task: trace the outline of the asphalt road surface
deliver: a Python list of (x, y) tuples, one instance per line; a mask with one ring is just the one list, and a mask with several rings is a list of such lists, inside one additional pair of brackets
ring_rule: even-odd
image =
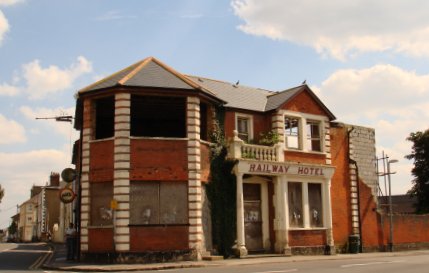
[[(352, 259), (319, 260), (311, 261), (279, 263), (269, 263), (250, 265), (231, 266), (221, 267), (191, 268), (189, 269), (172, 269), (163, 271), (182, 273), (270, 273), (287, 273), (291, 272), (302, 273), (387, 273), (429, 273), (429, 256), (426, 252), (425, 254), (401, 255), (400, 256), (388, 257), (362, 258), (352, 257)], [(154, 271), (145, 271), (148, 272), (156, 272)]]
[(46, 244), (42, 243), (30, 243), (26, 244), (2, 243), (0, 246), (0, 273), (9, 272), (23, 272), (32, 270), (36, 269), (41, 264), (42, 260), (49, 252), (49, 248)]

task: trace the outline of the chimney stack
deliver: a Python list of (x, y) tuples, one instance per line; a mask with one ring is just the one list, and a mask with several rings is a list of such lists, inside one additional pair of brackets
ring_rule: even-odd
[(60, 183), (60, 175), (59, 173), (51, 172), (50, 179), (50, 186), (55, 187), (59, 187)]

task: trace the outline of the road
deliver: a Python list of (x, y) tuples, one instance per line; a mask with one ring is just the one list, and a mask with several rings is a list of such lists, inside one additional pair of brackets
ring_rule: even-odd
[(46, 244), (42, 243), (34, 243), (22, 244), (6, 243), (8, 244), (0, 243), (0, 272), (4, 273), (7, 272), (23, 272), (32, 270), (37, 269), (37, 266), (41, 263), (43, 258), (49, 253), (49, 248)]
[[(153, 271), (132, 271), (135, 272), (141, 272), (152, 273), (161, 271), (179, 273), (287, 273), (291, 272), (304, 273), (405, 273), (425, 273), (429, 272), (429, 251), (422, 251), (420, 252), (400, 252), (392, 254), (388, 253), (376, 253), (349, 255), (304, 257), (300, 256), (291, 257), (252, 259), (241, 260), (215, 261), (207, 263), (210, 266), (195, 268), (183, 268)], [(30, 271), (36, 273), (55, 273), (60, 271), (39, 269), (37, 266), (49, 252), (48, 246), (41, 244), (0, 244), (0, 272), (25, 272)], [(83, 272), (77, 270), (73, 270), (73, 272)], [(117, 272), (127, 272), (125, 271), (114, 271)]]
[[(268, 263), (247, 265), (213, 267), (182, 269), (163, 270), (165, 271), (177, 273), (234, 273), (287, 273), (291, 272), (302, 273), (382, 273), (401, 273), (405, 272), (410, 273), (425, 273), (429, 272), (429, 253), (420, 254), (419, 253), (410, 255), (402, 255), (391, 257), (371, 257), (361, 258), (357, 255), (355, 256), (351, 255), (350, 258), (314, 260), (313, 261)], [(156, 271), (145, 271), (148, 273)]]

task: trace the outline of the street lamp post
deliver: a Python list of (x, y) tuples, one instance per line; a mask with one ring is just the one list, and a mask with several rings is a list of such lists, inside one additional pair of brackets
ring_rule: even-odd
[(391, 174), (395, 174), (390, 172), (390, 164), (392, 163), (396, 163), (399, 161), (395, 159), (393, 159), (387, 161), (387, 173), (388, 177), (389, 195), (389, 222), (390, 226), (389, 239), (388, 248), (390, 252), (393, 252), (393, 220), (392, 201), (391, 182)]

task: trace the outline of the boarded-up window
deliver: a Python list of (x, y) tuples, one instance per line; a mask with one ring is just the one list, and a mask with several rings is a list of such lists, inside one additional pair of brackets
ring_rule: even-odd
[(130, 202), (130, 224), (135, 225), (157, 225), (180, 224), (188, 224), (188, 208), (187, 187), (187, 183), (183, 182), (160, 182), (134, 181), (131, 183)]
[(100, 226), (111, 225), (113, 224), (112, 219), (112, 212), (110, 208), (110, 204), (113, 197), (113, 182), (104, 182), (100, 183), (98, 182), (96, 183), (90, 183), (90, 194), (91, 198), (90, 207), (90, 219), (91, 225), (96, 226)]
[(323, 225), (323, 220), (322, 199), (321, 184), (311, 183), (309, 183), (308, 186), (309, 203), (310, 215), (310, 226), (313, 227), (322, 227)]
[(289, 182), (288, 185), (288, 195), (289, 217), (289, 223), (290, 227), (303, 227), (303, 215), (302, 192), (302, 183), (293, 182)]

